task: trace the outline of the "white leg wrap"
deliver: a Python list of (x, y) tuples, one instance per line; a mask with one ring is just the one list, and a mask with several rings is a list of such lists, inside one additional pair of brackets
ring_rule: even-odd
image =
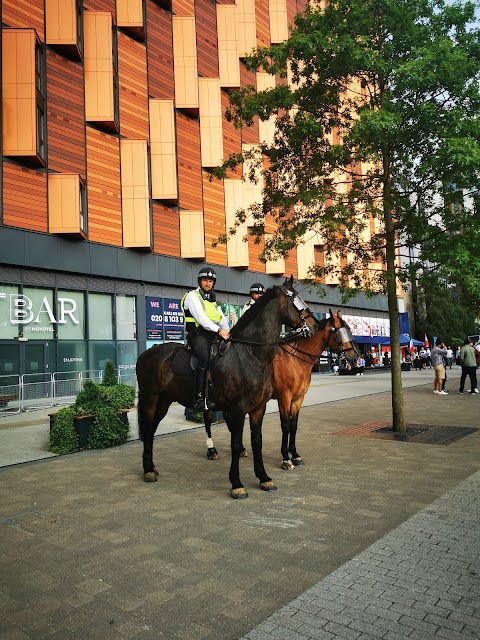
[(213, 443), (213, 439), (207, 437), (206, 440), (206, 444), (207, 448), (212, 448), (214, 447)]

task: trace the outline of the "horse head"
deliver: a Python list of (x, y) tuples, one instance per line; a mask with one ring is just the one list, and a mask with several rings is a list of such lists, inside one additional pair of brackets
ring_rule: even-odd
[(289, 321), (285, 321), (285, 324), (294, 328), (301, 336), (306, 337), (314, 335), (318, 328), (318, 323), (310, 311), (306, 303), (294, 288), (293, 285), (293, 276), (290, 276), (290, 278), (286, 278), (284, 283), (280, 287), (287, 298), (291, 300), (293, 306), (296, 311), (298, 316), (296, 320), (300, 320), (300, 324)]
[(328, 345), (332, 351), (343, 354), (351, 365), (355, 366), (358, 359), (362, 355), (354, 339), (349, 326), (342, 318), (342, 314), (340, 310), (335, 315), (330, 308), (329, 311), (330, 315), (329, 322), (331, 329), (331, 333)]

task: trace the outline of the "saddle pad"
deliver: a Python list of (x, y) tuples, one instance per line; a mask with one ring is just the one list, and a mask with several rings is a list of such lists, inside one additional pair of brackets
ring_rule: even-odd
[(177, 375), (193, 375), (194, 357), (191, 351), (186, 349), (187, 348), (183, 348), (178, 350), (173, 359), (172, 364), (172, 372)]

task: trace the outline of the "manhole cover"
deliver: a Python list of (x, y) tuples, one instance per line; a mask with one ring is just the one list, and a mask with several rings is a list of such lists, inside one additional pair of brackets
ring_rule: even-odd
[(441, 426), (413, 424), (408, 424), (406, 434), (399, 434), (393, 431), (391, 424), (387, 422), (368, 422), (336, 432), (330, 434), (330, 435), (389, 440), (396, 440), (404, 442), (411, 442), (425, 444), (429, 444), (448, 445), (477, 431), (479, 428), (467, 427)]

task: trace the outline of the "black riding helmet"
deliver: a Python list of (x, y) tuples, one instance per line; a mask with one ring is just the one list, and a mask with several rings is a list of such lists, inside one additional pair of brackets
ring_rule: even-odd
[(204, 267), (199, 271), (198, 276), (198, 283), (200, 286), (200, 280), (203, 278), (209, 278), (214, 280), (214, 284), (216, 281), (216, 273), (212, 268), (207, 266), (208, 267)]
[(251, 285), (250, 290), (250, 294), (257, 293), (265, 294), (265, 287), (260, 283), (255, 283)]

